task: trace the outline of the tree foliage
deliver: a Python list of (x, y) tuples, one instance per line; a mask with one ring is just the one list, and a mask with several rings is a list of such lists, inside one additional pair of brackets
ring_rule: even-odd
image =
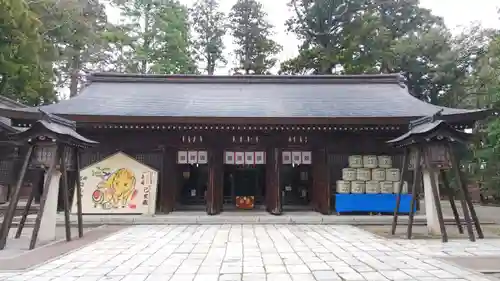
[(303, 0), (292, 0), (290, 4), (296, 12), (295, 16), (287, 22), (289, 31), (296, 33), (304, 42), (297, 57), (283, 63), (280, 72), (291, 74), (311, 73), (320, 74), (350, 74), (403, 72), (406, 77), (409, 89), (412, 95), (438, 104), (437, 97), (447, 86), (438, 75), (442, 54), (450, 51), (451, 36), (440, 18), (435, 16), (428, 10), (420, 7), (417, 0), (384, 1), (380, 0), (319, 0), (315, 1)]
[(37, 15), (32, 11), (25, 1), (18, 0), (0, 0), (0, 41), (0, 94), (30, 105), (36, 105), (53, 102), (56, 98), (51, 84), (53, 77), (50, 66), (43, 61), (45, 51), (48, 46), (43, 41), (40, 31), (42, 23), (37, 19)]
[(219, 63), (227, 63), (223, 53), (224, 50), (223, 37), (226, 33), (225, 14), (219, 11), (219, 4), (217, 0), (198, 0), (190, 10), (192, 23), (196, 36), (193, 45), (195, 50), (197, 50), (196, 56), (197, 60), (202, 62), (206, 71), (209, 75), (213, 75), (218, 64)]
[(178, 73), (183, 74), (196, 72), (196, 66), (192, 55), (189, 20), (187, 8), (175, 0), (155, 1), (131, 0), (127, 1), (116, 0), (115, 3), (126, 20), (115, 30), (116, 34), (108, 34), (117, 48), (115, 51), (123, 51), (117, 57), (122, 59), (116, 61), (117, 69), (124, 72), (139, 73), (156, 73), (171, 74)]
[(500, 197), (500, 120), (497, 115), (500, 111), (500, 35), (488, 45), (486, 54), (479, 59), (479, 62), (470, 79), (474, 92), (478, 93), (476, 102), (481, 103), (488, 104), (495, 114), (489, 119), (487, 123), (480, 127), (475, 131), (480, 135), (475, 144), (473, 152), (475, 167), (473, 172), (477, 180), (482, 184), (482, 188), (495, 195)]
[(97, 68), (96, 66), (107, 61), (103, 51), (107, 49), (107, 43), (102, 36), (108, 27), (107, 18), (105, 11), (104, 5), (97, 0), (68, 0), (64, 1), (52, 0), (43, 0), (41, 1), (34, 1), (31, 5), (32, 10), (38, 14), (43, 24), (41, 32), (45, 42), (50, 42), (53, 51), (52, 60), (55, 76), (56, 74), (56, 89), (69, 88), (70, 96), (76, 96), (83, 82), (83, 77), (82, 73), (87, 70), (92, 70)]
[(231, 30), (236, 46), (235, 52), (237, 59), (236, 71), (242, 71), (246, 74), (268, 74), (270, 69), (276, 64), (277, 60), (274, 56), (282, 49), (278, 43), (271, 39), (273, 26), (266, 20), (266, 13), (264, 12), (261, 4), (255, 0), (238, 0), (236, 4), (233, 6), (229, 16), (230, 20)]

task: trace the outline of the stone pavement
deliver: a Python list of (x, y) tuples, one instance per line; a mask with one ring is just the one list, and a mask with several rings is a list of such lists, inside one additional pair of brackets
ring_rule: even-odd
[(400, 240), (394, 241), (384, 239), (352, 226), (314, 225), (232, 225), (144, 225), (130, 227), (104, 239), (67, 255), (25, 272), (0, 273), (0, 280), (67, 281), (76, 280), (167, 281), (219, 281), (242, 280), (247, 281), (270, 280), (286, 281), (333, 280), (403, 280), (432, 281), (447, 280), (476, 281), (493, 280), (486, 276), (445, 262), (432, 256), (445, 254), (450, 255), (467, 253), (481, 255), (487, 252), (500, 254), (500, 240), (486, 240), (473, 243), (463, 240), (443, 245), (436, 241), (426, 242)]

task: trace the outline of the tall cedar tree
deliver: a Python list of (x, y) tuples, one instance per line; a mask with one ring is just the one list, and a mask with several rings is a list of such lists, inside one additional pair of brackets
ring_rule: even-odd
[(63, 1), (55, 0), (32, 1), (31, 7), (38, 15), (41, 22), (43, 23), (42, 30), (44, 41), (52, 44), (53, 53), (48, 59), (52, 59), (56, 76), (56, 88), (69, 88), (70, 96), (76, 96), (83, 83), (84, 76), (80, 75), (83, 71), (90, 71), (94, 70), (96, 64), (101, 64), (107, 61), (103, 55), (106, 52), (107, 44), (102, 35), (106, 29), (108, 24), (104, 6), (99, 0), (67, 0)]
[(195, 36), (193, 44), (196, 51), (197, 49), (196, 59), (204, 65), (205, 70), (209, 75), (213, 75), (218, 63), (227, 63), (223, 55), (224, 46), (223, 41), (223, 37), (226, 33), (225, 14), (219, 11), (219, 4), (217, 0), (198, 0), (193, 6), (191, 10), (192, 25), (195, 32)]
[(125, 52), (116, 56), (121, 59), (117, 62), (125, 72), (140, 73), (171, 74), (183, 74), (196, 73), (197, 71), (190, 46), (190, 29), (187, 8), (175, 0), (154, 1), (134, 0), (114, 0), (116, 6), (120, 8), (125, 20), (116, 30), (117, 34), (114, 38), (113, 45), (126, 44), (115, 49)]
[(269, 74), (269, 70), (275, 65), (277, 60), (274, 56), (281, 50), (281, 46), (271, 39), (273, 26), (265, 20), (266, 15), (260, 3), (255, 0), (238, 0), (236, 4), (233, 6), (229, 16), (231, 27), (231, 31), (236, 47), (235, 53), (238, 61), (238, 65), (235, 69), (237, 72), (242, 71), (246, 74)]
[(52, 102), (56, 100), (56, 96), (53, 90), (52, 83), (53, 76), (50, 65), (43, 63), (43, 55), (45, 48), (40, 31), (41, 24), (36, 15), (23, 0), (0, 0), (0, 47), (0, 95), (4, 95), (20, 102), (33, 106)]

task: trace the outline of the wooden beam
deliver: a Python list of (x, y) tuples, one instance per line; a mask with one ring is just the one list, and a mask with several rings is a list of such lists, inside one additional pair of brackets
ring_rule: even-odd
[[(407, 230), (407, 238), (410, 239), (412, 238), (412, 228), (413, 226), (415, 202), (417, 201), (419, 196), (419, 191), (418, 193), (420, 183), (421, 171), (422, 167), (418, 164), (415, 165), (413, 181), (411, 192), (410, 212), (409, 214)], [(422, 150), (419, 146), (416, 151), (415, 163), (420, 163), (422, 155)], [(407, 160), (409, 164), (410, 151), (407, 156)], [(402, 186), (399, 188), (402, 189)]]
[(75, 194), (77, 202), (77, 212), (78, 228), (79, 238), (83, 238), (83, 227), (82, 206), (82, 197), (81, 199), (82, 193), (81, 187), (80, 168), (80, 155), (79, 150), (76, 146), (74, 149), (73, 147), (74, 158), (73, 156), (74, 162), (74, 167), (76, 172), (75, 181), (76, 186), (76, 190)]
[(403, 188), (404, 178), (405, 175), (408, 170), (409, 156), (409, 148), (405, 148), (403, 158), (401, 173), (400, 177), (401, 177), (399, 185), (399, 190), (397, 194), (396, 201), (396, 206), (394, 210), (391, 232), (392, 235), (395, 235), (397, 225), (399, 209), (400, 208), (401, 196)]
[(460, 166), (458, 157), (456, 157), (455, 151), (453, 151), (452, 145), (448, 143), (448, 154), (450, 155), (450, 159), (452, 163), (452, 167), (455, 172), (456, 183), (459, 188), (459, 192), (462, 194), (460, 200), (466, 224), (466, 226), (470, 242), (471, 241), (475, 241), (475, 235), (473, 229), (468, 206), (466, 202), (466, 197), (467, 199), (466, 193), (468, 192), (464, 184), (460, 170)]
[(65, 148), (63, 144), (59, 144), (61, 152), (59, 155), (59, 159), (60, 167), (62, 175), (62, 186), (63, 187), (59, 187), (59, 191), (62, 188), (63, 206), (64, 210), (65, 224), (65, 229), (66, 241), (71, 241), (70, 215), (70, 208), (68, 192), (69, 193), (68, 177), (66, 164), (64, 152)]
[(41, 224), (42, 217), (44, 213), (45, 205), (47, 198), (51, 181), (53, 175), (56, 170), (56, 166), (62, 152), (60, 147), (58, 147), (55, 155), (52, 160), (52, 162), (47, 172), (47, 177), (46, 175), (45, 180), (42, 197), (40, 201), (39, 210), (36, 217), (33, 232), (31, 238), (29, 249), (31, 250), (35, 248)]
[(37, 192), (38, 184), (39, 181), (43, 180), (43, 173), (38, 173), (37, 176), (36, 180), (33, 182), (36, 183), (36, 189), (33, 185), (26, 205), (22, 215), (21, 220), (18, 226), (15, 236), (16, 239), (20, 237), (26, 221), (28, 214), (29, 216), (29, 211), (31, 207), (34, 197)]
[(449, 199), (450, 204), (456, 225), (460, 234), (463, 234), (463, 227), (462, 227), (458, 211), (455, 202), (455, 193), (451, 187), (448, 180), (447, 174), (444, 170), (440, 170), (440, 174), (443, 184), (445, 193), (446, 193)]
[(31, 157), (33, 153), (34, 147), (33, 145), (30, 145), (26, 154), (19, 176), (18, 181), (9, 202), (9, 205), (6, 213), (5, 214), (1, 229), (0, 230), (0, 250), (4, 250), (8, 236), (14, 215), (16, 209), (20, 198), (20, 192)]
[(448, 238), (443, 216), (440, 199), (438, 192), (438, 187), (436, 183), (437, 179), (436, 180), (435, 170), (430, 161), (430, 156), (428, 151), (427, 151), (423, 154), (425, 166), (429, 173), (431, 183), (432, 195), (434, 199), (437, 214), (441, 232), (442, 240), (442, 242), (447, 242)]

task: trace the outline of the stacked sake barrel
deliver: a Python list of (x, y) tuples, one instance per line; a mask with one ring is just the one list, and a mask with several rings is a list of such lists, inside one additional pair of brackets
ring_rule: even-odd
[[(348, 157), (349, 167), (342, 170), (342, 180), (337, 181), (337, 193), (346, 193), (361, 194), (365, 193), (370, 194), (376, 194), (380, 193), (387, 194), (397, 193), (399, 191), (400, 169), (392, 167), (392, 157), (383, 155), (381, 156), (371, 155), (353, 155)], [(403, 187), (403, 193), (407, 193), (407, 183), (405, 181)]]

